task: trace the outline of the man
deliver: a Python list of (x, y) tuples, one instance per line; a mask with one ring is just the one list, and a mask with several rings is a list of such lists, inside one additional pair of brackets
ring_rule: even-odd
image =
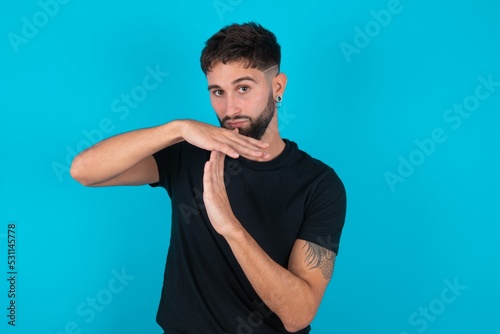
[(300, 150), (294, 142), (281, 138), (278, 129), (277, 111), (286, 87), (287, 78), (280, 70), (281, 50), (274, 34), (255, 23), (226, 26), (207, 41), (201, 57), (201, 66), (207, 78), (211, 102), (222, 127), (218, 127), (191, 120), (175, 120), (159, 126), (130, 132), (107, 139), (80, 154), (72, 164), (71, 175), (85, 186), (138, 185), (164, 186), (170, 196), (172, 204), (171, 237), (157, 321), (166, 333), (307, 333), (331, 278), (346, 211), (346, 195), (342, 182), (331, 168)]

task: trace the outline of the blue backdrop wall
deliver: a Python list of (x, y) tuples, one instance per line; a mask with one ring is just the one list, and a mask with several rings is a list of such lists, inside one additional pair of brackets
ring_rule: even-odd
[(205, 79), (199, 67), (199, 57), (204, 41), (225, 24), (257, 21), (277, 34), (283, 50), (282, 70), (289, 75), (289, 83), (280, 114), (282, 135), (299, 143), (301, 148), (332, 166), (342, 178), (348, 191), (348, 213), (335, 273), (313, 325), (313, 333), (455, 333), (498, 333), (499, 267), (499, 202), (500, 44), (500, 3), (492, 0), (465, 1), (393, 0), (330, 1), (256, 1), (238, 0), (194, 1), (128, 1), (24, 0), (0, 5), (0, 183), (1, 191), (0, 224), (0, 333), (161, 333), (155, 322), (170, 227), (170, 202), (165, 191), (148, 187), (84, 188), (69, 177), (69, 164), (76, 153), (101, 139), (138, 128), (156, 125), (178, 118), (192, 118), (217, 124), (208, 96)]

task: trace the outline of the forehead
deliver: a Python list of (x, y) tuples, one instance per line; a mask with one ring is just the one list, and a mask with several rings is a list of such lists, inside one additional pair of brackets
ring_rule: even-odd
[(246, 64), (242, 62), (229, 62), (225, 64), (221, 62), (215, 62), (212, 66), (210, 71), (207, 74), (208, 85), (216, 85), (221, 86), (226, 85), (230, 85), (234, 83), (237, 83), (239, 79), (246, 78), (252, 79), (258, 84), (265, 82), (265, 76), (263, 72), (258, 69), (254, 68), (246, 68)]

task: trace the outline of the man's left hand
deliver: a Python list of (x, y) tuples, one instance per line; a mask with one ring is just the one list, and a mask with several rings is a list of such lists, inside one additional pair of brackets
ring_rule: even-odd
[(240, 225), (233, 212), (230, 205), (224, 181), (224, 164), (225, 154), (217, 151), (211, 151), (210, 160), (205, 163), (203, 182), (204, 188), (203, 197), (208, 216), (215, 230), (224, 237), (235, 231), (235, 228), (242, 225)]

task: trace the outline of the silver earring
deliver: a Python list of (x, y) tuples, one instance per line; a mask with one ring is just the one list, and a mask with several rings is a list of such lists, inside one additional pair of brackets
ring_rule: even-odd
[(278, 95), (275, 100), (276, 106), (278, 108), (280, 108), (282, 104), (282, 97)]

